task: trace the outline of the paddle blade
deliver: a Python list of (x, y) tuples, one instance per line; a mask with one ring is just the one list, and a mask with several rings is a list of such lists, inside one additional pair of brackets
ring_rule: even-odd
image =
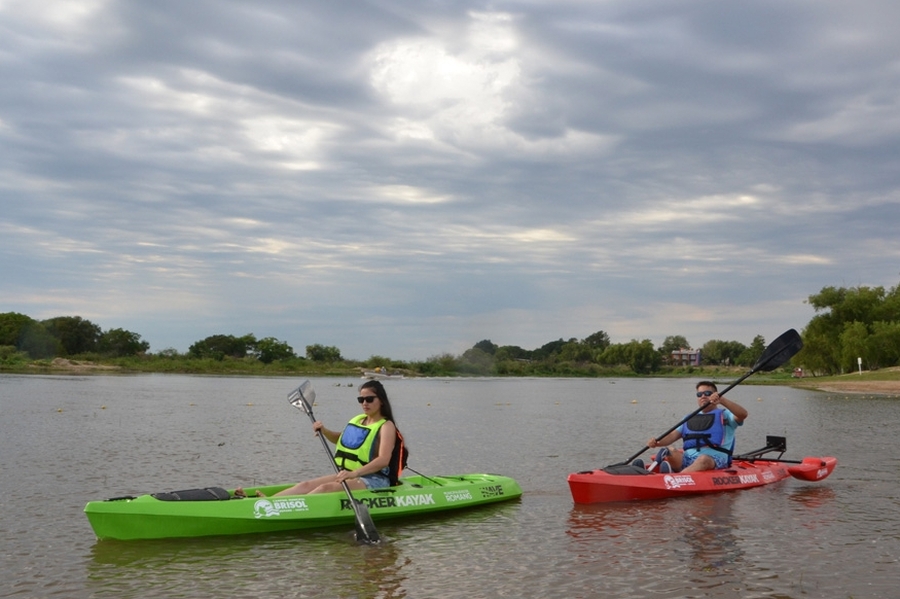
[(802, 480), (815, 482), (824, 479), (832, 473), (837, 464), (837, 459), (833, 457), (805, 457), (799, 464), (789, 467), (788, 472), (793, 477)]
[(305, 380), (299, 387), (288, 394), (288, 400), (290, 404), (302, 410), (308, 415), (312, 415), (312, 404), (315, 400), (315, 391), (309, 380)]
[(358, 542), (369, 544), (378, 544), (381, 540), (366, 505), (354, 499), (354, 508), (356, 512), (356, 538)]
[(802, 339), (795, 329), (790, 329), (781, 335), (769, 345), (760, 357), (752, 369), (752, 372), (764, 371), (765, 372), (772, 371), (785, 363), (798, 352), (802, 349), (803, 345)]

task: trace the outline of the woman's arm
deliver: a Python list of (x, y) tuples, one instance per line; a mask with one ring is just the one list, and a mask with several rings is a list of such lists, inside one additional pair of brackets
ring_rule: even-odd
[(341, 433), (327, 429), (321, 421), (316, 421), (313, 425), (314, 431), (323, 435), (329, 441), (333, 444), (337, 444)]

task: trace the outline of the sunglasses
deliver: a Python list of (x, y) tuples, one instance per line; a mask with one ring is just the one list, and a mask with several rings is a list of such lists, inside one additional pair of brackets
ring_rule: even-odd
[(373, 395), (371, 396), (361, 396), (357, 397), (359, 404), (368, 403), (373, 403), (376, 398), (377, 400), (377, 396)]
[(695, 394), (698, 398), (703, 397), (707, 397), (711, 396), (714, 392), (714, 391), (705, 390), (707, 391), (699, 391)]

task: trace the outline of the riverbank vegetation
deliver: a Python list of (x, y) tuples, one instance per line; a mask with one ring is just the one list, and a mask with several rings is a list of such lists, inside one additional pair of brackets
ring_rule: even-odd
[[(389, 373), (410, 376), (533, 376), (537, 377), (664, 376), (727, 377), (732, 373), (746, 371), (764, 351), (767, 341), (759, 334), (747, 346), (738, 341), (709, 340), (695, 350), (683, 335), (671, 335), (657, 348), (647, 339), (614, 344), (602, 329), (581, 339), (557, 339), (532, 350), (481, 340), (460, 355), (438, 354), (421, 361), (402, 361), (376, 355), (363, 360), (345, 359), (337, 347), (314, 343), (306, 346), (301, 356), (287, 342), (271, 337), (258, 339), (253, 335), (216, 334), (193, 343), (184, 354), (170, 348), (154, 353), (138, 333), (117, 328), (108, 330), (78, 316), (62, 316), (40, 321), (16, 312), (0, 313), (0, 372), (144, 372), (218, 374), (335, 376), (358, 375), (380, 368)], [(789, 379), (793, 376), (833, 376), (857, 370), (880, 370), (900, 365), (900, 285), (887, 291), (883, 287), (825, 288), (807, 300), (817, 313), (803, 330), (804, 348), (787, 365), (766, 377)]]

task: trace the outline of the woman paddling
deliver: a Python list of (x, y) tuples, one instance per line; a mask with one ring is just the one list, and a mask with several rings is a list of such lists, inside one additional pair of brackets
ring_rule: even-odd
[[(342, 432), (330, 430), (320, 421), (313, 422), (313, 430), (336, 445), (335, 460), (340, 472), (300, 482), (275, 495), (296, 495), (342, 491), (342, 481), (354, 490), (385, 488), (396, 484), (401, 472), (406, 452), (402, 437), (396, 427), (387, 393), (380, 381), (370, 380), (361, 385), (357, 399), (361, 406), (363, 413), (351, 419)], [(236, 497), (245, 496), (242, 487), (235, 490)]]

